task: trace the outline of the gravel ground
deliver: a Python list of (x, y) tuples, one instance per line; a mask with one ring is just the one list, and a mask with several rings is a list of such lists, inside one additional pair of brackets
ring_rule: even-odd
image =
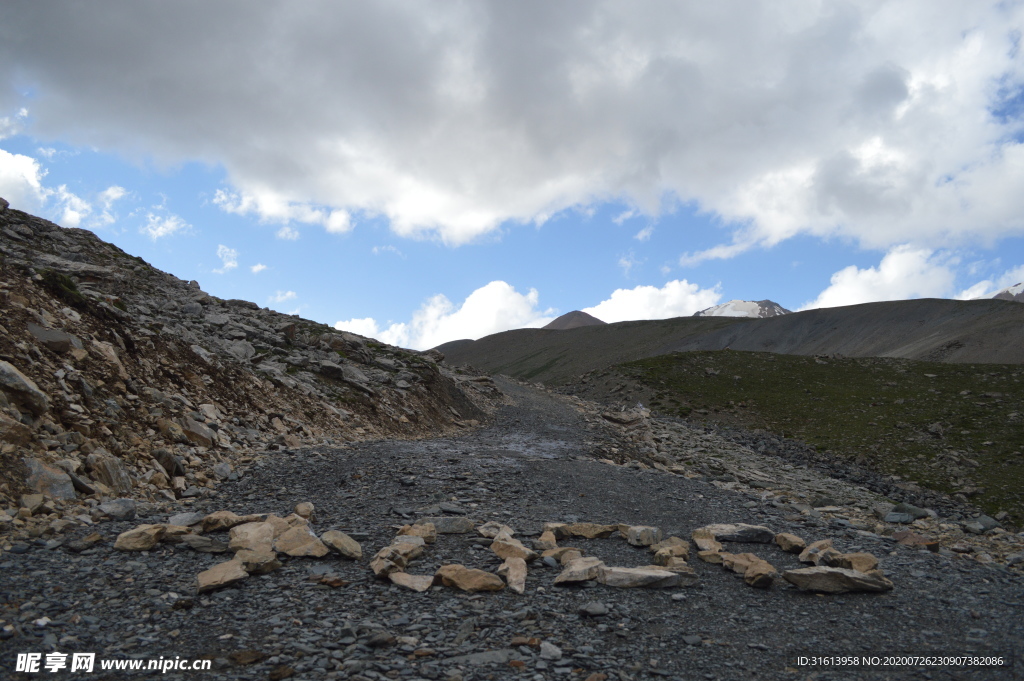
[[(882, 537), (824, 525), (773, 506), (751, 505), (750, 497), (671, 474), (602, 464), (593, 455), (605, 432), (593, 430), (563, 399), (501, 380), (515, 404), (501, 408), (489, 424), (458, 437), (413, 441), (380, 441), (349, 446), (271, 453), (237, 482), (224, 485), (214, 499), (195, 502), (193, 510), (289, 513), (299, 501), (316, 505), (315, 530), (341, 529), (363, 543), (364, 560), (291, 558), (276, 572), (247, 579), (228, 589), (195, 596), (195, 574), (231, 556), (196, 553), (183, 545), (163, 544), (147, 553), (122, 553), (111, 548), (115, 535), (143, 522), (167, 522), (166, 510), (131, 521), (103, 523), (98, 528), (108, 541), (79, 554), (34, 543), (0, 559), (0, 618), (15, 625), (0, 639), (0, 679), (60, 678), (64, 673), (14, 673), (16, 652), (95, 652), (98, 658), (212, 658), (213, 671), (154, 674), (162, 678), (295, 679), (700, 679), (1024, 679), (1024, 661), (1011, 668), (924, 667), (822, 668), (796, 665), (798, 656), (965, 655), (1019, 657), (1024, 649), (1024, 594), (1020, 576), (1001, 568), (909, 549)], [(537, 536), (544, 521), (585, 521), (659, 526), (668, 535), (687, 537), (694, 528), (711, 523), (747, 521), (814, 540), (831, 537), (839, 550), (874, 552), (896, 589), (884, 594), (812, 595), (779, 581), (769, 590), (755, 590), (721, 567), (691, 560), (701, 580), (696, 586), (664, 590), (614, 589), (602, 586), (553, 587), (558, 570), (532, 562), (524, 596), (508, 591), (470, 595), (440, 586), (419, 594), (374, 579), (365, 559), (390, 542), (396, 527), (419, 517), (461, 513), (478, 522), (497, 520), (513, 527), (519, 537)], [(426, 575), (448, 562), (494, 571), (500, 563), (475, 533), (443, 535), (408, 569)], [(563, 542), (616, 566), (649, 564), (650, 554), (617, 538)], [(726, 550), (753, 552), (783, 570), (802, 566), (772, 544), (726, 546)], [(521, 645), (517, 636), (557, 645), (562, 659), (543, 659), (536, 641)], [(67, 678), (127, 678), (130, 672), (66, 673)], [(327, 573), (349, 583), (336, 588), (314, 580)], [(587, 605), (604, 615), (581, 614)]]

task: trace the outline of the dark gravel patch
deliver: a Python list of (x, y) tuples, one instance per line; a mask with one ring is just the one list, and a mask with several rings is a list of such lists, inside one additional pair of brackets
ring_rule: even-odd
[[(829, 527), (814, 518), (796, 518), (772, 506), (745, 507), (749, 497), (669, 474), (605, 465), (592, 458), (604, 433), (594, 431), (563, 401), (504, 381), (500, 385), (520, 403), (502, 409), (488, 426), (457, 437), (416, 441), (386, 441), (276, 454), (210, 499), (195, 503), (197, 510), (289, 513), (297, 502), (310, 501), (317, 507), (315, 530), (342, 529), (361, 541), (367, 557), (390, 541), (395, 527), (435, 512), (416, 510), (449, 502), (476, 521), (499, 520), (523, 535), (538, 533), (544, 521), (584, 521), (654, 525), (685, 538), (693, 529), (712, 522), (751, 522), (814, 540), (830, 536), (839, 550), (873, 552), (897, 588), (886, 594), (809, 595), (781, 582), (766, 591), (751, 589), (737, 576), (693, 559), (700, 581), (696, 587), (656, 591), (552, 586), (557, 570), (532, 563), (524, 596), (507, 591), (472, 595), (441, 588), (418, 594), (375, 580), (365, 565), (334, 558), (288, 560), (282, 569), (212, 594), (194, 595), (195, 573), (229, 557), (203, 554), (166, 543), (148, 554), (125, 554), (109, 549), (115, 535), (141, 522), (165, 522), (167, 514), (98, 528), (110, 541), (81, 555), (30, 544), (25, 553), (0, 558), (0, 618), (17, 626), (0, 645), (0, 677), (19, 680), (62, 675), (12, 673), (17, 652), (96, 652), (98, 658), (212, 657), (214, 671), (158, 674), (163, 678), (267, 679), (273, 670), (289, 666), (295, 679), (584, 679), (598, 671), (613, 679), (850, 679), (854, 678), (989, 679), (1020, 678), (1021, 668), (901, 667), (862, 669), (795, 668), (798, 655), (1020, 655), (1024, 638), (1024, 594), (1020, 577), (1004, 569), (907, 549), (882, 538)], [(451, 561), (492, 571), (500, 563), (475, 535), (443, 535), (408, 571), (424, 575)], [(647, 565), (649, 554), (616, 539), (565, 542), (615, 565)], [(794, 558), (769, 545), (733, 545), (734, 551), (753, 551), (782, 570), (799, 566)], [(542, 660), (536, 647), (511, 645), (513, 637), (537, 638), (560, 647), (563, 660)], [(310, 574), (334, 574), (351, 583), (336, 589), (310, 580)], [(609, 611), (598, 618), (580, 614), (582, 607), (597, 601)], [(95, 673), (68, 678), (127, 678), (128, 672)], [(45, 615), (49, 626), (32, 625)]]

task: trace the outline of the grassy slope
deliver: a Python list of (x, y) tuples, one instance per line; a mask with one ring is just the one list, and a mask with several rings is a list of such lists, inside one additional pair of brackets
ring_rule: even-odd
[(851, 457), (886, 473), (897, 474), (924, 485), (950, 493), (963, 492), (991, 514), (1006, 509), (1018, 520), (1024, 518), (1024, 391), (1021, 384), (1024, 368), (1018, 365), (932, 363), (888, 358), (835, 359), (736, 351), (704, 351), (664, 355), (617, 366), (614, 371), (639, 381), (655, 393), (651, 406), (660, 412), (767, 430), (799, 439), (842, 457)]

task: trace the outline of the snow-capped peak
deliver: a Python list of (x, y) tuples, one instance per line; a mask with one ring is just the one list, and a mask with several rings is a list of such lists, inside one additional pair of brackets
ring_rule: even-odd
[(1024, 282), (1022, 282), (1004, 289), (988, 297), (995, 299), (1010, 300), (1012, 301), (1024, 302)]
[(788, 314), (792, 312), (769, 300), (755, 301), (732, 300), (695, 313), (694, 316), (714, 316), (737, 317), (764, 318)]

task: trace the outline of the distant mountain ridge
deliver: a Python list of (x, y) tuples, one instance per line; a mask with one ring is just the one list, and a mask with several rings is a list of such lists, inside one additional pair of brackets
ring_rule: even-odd
[(766, 318), (710, 317), (686, 317), (663, 320), (633, 321), (576, 328), (556, 333), (541, 329), (519, 329), (495, 334), (444, 350), (449, 364), (468, 364), (480, 370), (558, 384), (599, 367), (678, 351), (730, 349), (805, 355), (838, 354), (849, 357), (890, 357), (960, 363), (1001, 363), (1024, 364), (1024, 307), (1005, 300), (976, 300), (916, 299), (811, 310)]
[(791, 311), (768, 299), (759, 301), (732, 300), (694, 313), (694, 317), (731, 317), (764, 318), (790, 314)]
[(566, 330), (586, 326), (590, 326), (605, 325), (605, 322), (587, 313), (578, 310), (574, 310), (561, 316), (541, 328), (555, 330)]

